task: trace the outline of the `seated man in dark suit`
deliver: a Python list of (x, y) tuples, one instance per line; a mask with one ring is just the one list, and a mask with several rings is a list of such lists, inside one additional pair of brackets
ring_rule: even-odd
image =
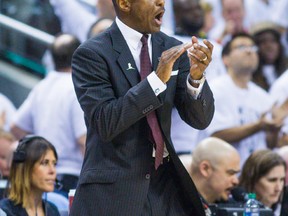
[(85, 157), (70, 216), (87, 215), (134, 215), (155, 215), (160, 216), (183, 215), (205, 216), (202, 204), (194, 184), (175, 152), (170, 136), (172, 106), (176, 106), (181, 116), (189, 125), (199, 129), (207, 128), (212, 118), (214, 111), (214, 101), (212, 93), (205, 79), (204, 72), (211, 61), (213, 46), (209, 41), (204, 40), (204, 45), (200, 45), (196, 37), (192, 37), (190, 43), (184, 44), (160, 32), (165, 0), (113, 0), (114, 5), (117, 16), (116, 20), (108, 30), (85, 42), (74, 53), (72, 64), (73, 71), (72, 76), (77, 96), (85, 115), (86, 124), (88, 128)]

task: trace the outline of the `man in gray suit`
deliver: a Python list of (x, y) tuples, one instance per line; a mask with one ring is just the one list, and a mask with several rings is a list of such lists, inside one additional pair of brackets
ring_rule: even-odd
[[(197, 129), (205, 129), (209, 124), (214, 114), (214, 101), (212, 93), (205, 79), (204, 72), (211, 60), (213, 45), (205, 39), (204, 46), (199, 46), (197, 38), (193, 37), (190, 43), (184, 44), (160, 32), (160, 28), (164, 11), (164, 0), (113, 0), (117, 18), (108, 30), (82, 44), (74, 54), (72, 63), (73, 73), (73, 80), (78, 99), (85, 114), (85, 119), (88, 130), (85, 156), (79, 182), (74, 199), (70, 215), (75, 216), (83, 215), (87, 216), (102, 215), (117, 216), (134, 215), (153, 215), (157, 216), (182, 215), (204, 216), (204, 210), (195, 185), (176, 154), (170, 137), (171, 115), (172, 106), (176, 106), (183, 120)], [(149, 68), (149, 76), (143, 75)], [(154, 126), (150, 125), (154, 114)]]

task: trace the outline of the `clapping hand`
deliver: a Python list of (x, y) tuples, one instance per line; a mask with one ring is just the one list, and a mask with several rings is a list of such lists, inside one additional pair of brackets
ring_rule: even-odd
[(203, 74), (208, 66), (212, 60), (212, 57), (213, 47), (212, 43), (207, 40), (203, 40), (203, 43), (207, 46), (200, 45), (197, 38), (193, 36), (192, 39), (192, 47), (188, 49), (188, 56), (190, 60), (191, 65), (190, 72), (191, 79), (196, 80), (198, 80), (202, 78)]

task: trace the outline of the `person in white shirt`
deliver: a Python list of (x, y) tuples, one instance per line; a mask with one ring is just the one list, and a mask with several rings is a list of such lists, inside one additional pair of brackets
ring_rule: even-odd
[(10, 129), (10, 125), (13, 118), (15, 114), (16, 110), (16, 109), (14, 105), (10, 100), (9, 98), (4, 95), (0, 93), (0, 129), (2, 129), (6, 131), (9, 131)]
[[(222, 139), (232, 144), (238, 150), (241, 157), (241, 165), (252, 152), (258, 149), (264, 149), (268, 147), (273, 148), (277, 142), (279, 130), (282, 124), (282, 119), (278, 120), (277, 116), (279, 107), (275, 107), (271, 110), (273, 106), (273, 99), (267, 92), (255, 84), (251, 81), (253, 73), (257, 67), (258, 61), (257, 48), (253, 39), (250, 35), (243, 33), (234, 36), (223, 48), (223, 61), (227, 68), (227, 74), (224, 75), (210, 82), (211, 87), (215, 100), (215, 113), (211, 123), (207, 129), (199, 132), (198, 140), (200, 140), (208, 136), (214, 136)], [(268, 114), (273, 111), (273, 115)]]
[(115, 17), (115, 13), (112, 2), (111, 0), (97, 0), (95, 3), (97, 14), (90, 11), (85, 8), (79, 1), (75, 0), (68, 0), (70, 1), (62, 0), (50, 0), (50, 4), (54, 7), (55, 13), (59, 18), (61, 23), (62, 32), (68, 33), (76, 36), (83, 43), (87, 38), (88, 33), (91, 27), (98, 19), (103, 18), (113, 19), (113, 21)]
[[(269, 92), (272, 97), (276, 102), (278, 104), (287, 104), (288, 98), (288, 84), (287, 86), (288, 80), (288, 68), (273, 84), (271, 87)], [(283, 126), (281, 129), (281, 133), (279, 139), (279, 147), (286, 145), (288, 145), (288, 118), (286, 118)], [(287, 105), (285, 110), (288, 112), (288, 107)]]
[(26, 99), (17, 111), (11, 130), (18, 140), (27, 134), (33, 134), (44, 137), (55, 145), (59, 158), (57, 166), (57, 179), (63, 183), (62, 192), (68, 197), (68, 190), (76, 187), (82, 164), (85, 149), (86, 129), (83, 112), (77, 100), (72, 81), (71, 72), (71, 60), (74, 52), (80, 44), (80, 41), (74, 36), (66, 34), (61, 34), (55, 38), (50, 50), (57, 70), (49, 72), (47, 76), (34, 87)]
[(244, 0), (221, 0), (221, 7), (222, 9), (221, 14), (223, 18), (224, 19), (220, 19), (217, 23), (214, 28), (212, 28), (208, 34), (208, 38), (212, 39), (223, 45), (228, 41), (230, 40), (232, 35), (238, 33), (242, 32), (246, 32), (248, 28), (248, 25), (245, 19), (245, 9)]
[[(174, 34), (171, 35), (184, 43), (188, 43), (193, 35), (199, 38), (199, 43), (203, 44), (203, 38), (201, 38), (201, 30), (204, 25), (204, 12), (199, 0), (174, 0), (172, 5), (168, 5), (168, 10), (171, 8), (172, 11), (174, 11), (175, 22), (175, 26), (173, 29)], [(196, 145), (198, 130), (193, 128), (183, 121), (179, 115), (175, 107), (172, 111), (171, 137), (176, 151), (178, 155), (187, 154), (191, 153)], [(221, 54), (222, 50), (222, 46), (214, 41), (210, 41), (214, 45), (212, 56), (213, 60), (205, 71), (205, 75), (208, 82), (221, 75), (226, 73), (226, 70), (222, 61)]]

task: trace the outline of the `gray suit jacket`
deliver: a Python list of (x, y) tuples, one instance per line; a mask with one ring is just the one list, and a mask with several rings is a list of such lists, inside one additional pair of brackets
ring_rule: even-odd
[[(196, 215), (205, 215), (194, 184), (174, 151), (170, 136), (171, 116), (172, 107), (176, 106), (181, 116), (187, 123), (196, 128), (203, 129), (209, 125), (214, 112), (214, 101), (212, 93), (207, 83), (205, 83), (200, 98), (195, 100), (187, 92), (186, 79), (190, 69), (188, 57), (185, 53), (175, 62), (173, 70), (179, 70), (178, 75), (171, 77), (167, 84), (167, 90), (156, 97), (147, 80), (140, 81), (140, 76), (129, 48), (115, 22), (107, 31), (87, 41), (78, 48), (73, 57), (72, 65), (73, 71), (72, 75), (78, 99), (85, 114), (85, 119), (88, 130), (87, 135), (86, 151), (82, 170), (71, 213), (72, 216), (113, 215), (140, 215), (148, 192), (149, 182), (149, 175), (151, 166), (153, 145), (148, 138), (148, 125), (145, 117), (150, 111), (155, 110), (163, 133), (166, 145), (175, 168), (175, 174), (184, 190), (183, 195), (191, 205)], [(152, 35), (152, 61), (153, 69), (156, 70), (158, 63), (158, 59), (163, 51), (181, 43), (160, 32)], [(129, 62), (135, 70), (127, 70)]]

